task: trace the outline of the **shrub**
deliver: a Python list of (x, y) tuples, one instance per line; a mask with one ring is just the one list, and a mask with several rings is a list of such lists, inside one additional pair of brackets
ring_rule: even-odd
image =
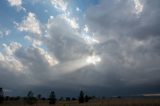
[(3, 103), (4, 99), (4, 93), (2, 88), (0, 88), (0, 104)]
[(26, 99), (27, 104), (32, 105), (36, 103), (37, 101), (37, 100), (34, 96), (33, 92), (31, 91), (29, 91)]
[(56, 97), (54, 91), (51, 91), (49, 98), (49, 104), (55, 104), (56, 102)]
[(84, 103), (84, 92), (82, 91), (80, 91), (79, 98), (79, 103)]

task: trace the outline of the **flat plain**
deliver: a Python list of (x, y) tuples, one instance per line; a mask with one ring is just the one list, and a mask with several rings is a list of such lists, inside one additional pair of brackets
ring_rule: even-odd
[[(119, 99), (113, 98), (115, 99), (102, 99), (104, 100), (100, 99), (90, 100), (89, 102), (85, 103), (83, 103), (79, 104), (78, 101), (56, 101), (58, 102), (52, 106), (55, 106), (160, 106), (160, 98), (146, 98), (148, 99), (141, 98), (143, 99), (137, 98), (139, 99), (135, 98), (123, 98)], [(2, 104), (0, 104), (0, 106), (51, 106), (48, 102), (48, 100), (43, 100), (43, 101), (41, 100), (37, 101), (37, 103), (33, 105), (29, 105), (22, 100), (17, 100), (19, 101), (6, 101)]]

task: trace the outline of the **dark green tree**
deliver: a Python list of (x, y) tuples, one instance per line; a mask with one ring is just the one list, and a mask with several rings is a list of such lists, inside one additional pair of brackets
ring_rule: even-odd
[(49, 98), (49, 104), (55, 104), (56, 103), (56, 99), (55, 92), (53, 91), (51, 91)]
[(63, 101), (64, 99), (65, 98), (61, 97), (60, 96), (59, 101)]
[(4, 95), (3, 88), (0, 88), (0, 104), (3, 103), (4, 99)]
[(72, 97), (72, 101), (76, 101), (77, 99), (74, 97)]
[(84, 93), (81, 89), (79, 96), (79, 103), (84, 103)]
[(38, 94), (37, 97), (38, 100), (41, 100), (42, 97), (41, 94)]
[(33, 92), (31, 91), (29, 91), (27, 95), (26, 102), (31, 105), (35, 104), (37, 101), (37, 100), (34, 96)]
[(70, 101), (72, 99), (70, 97), (66, 97), (66, 101)]
[(88, 95), (85, 95), (85, 102), (88, 102), (89, 100), (89, 99)]

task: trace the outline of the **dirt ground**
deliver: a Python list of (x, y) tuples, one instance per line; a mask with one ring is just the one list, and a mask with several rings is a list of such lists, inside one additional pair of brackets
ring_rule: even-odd
[[(59, 101), (54, 105), (52, 106), (160, 106), (160, 99), (156, 99), (158, 98), (154, 99), (112, 99), (96, 100), (91, 100), (87, 103), (85, 103), (79, 104), (78, 101)], [(26, 104), (23, 100), (18, 100), (20, 101), (6, 101), (2, 104), (0, 104), (0, 106), (50, 106), (47, 100), (45, 101), (43, 101), (39, 100), (36, 104), (32, 105), (30, 105)]]

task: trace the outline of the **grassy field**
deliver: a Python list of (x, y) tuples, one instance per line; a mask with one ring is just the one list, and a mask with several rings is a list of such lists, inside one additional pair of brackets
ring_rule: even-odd
[[(67, 101), (69, 102), (63, 101), (58, 102), (53, 106), (160, 106), (160, 99), (156, 98), (158, 99), (112, 99), (96, 100), (92, 100), (87, 103), (79, 104), (78, 101)], [(49, 105), (47, 100), (45, 101), (38, 101), (37, 103), (33, 105), (29, 105), (25, 103), (25, 102), (21, 100), (22, 101), (18, 100), (20, 101), (6, 101), (2, 104), (0, 104), (0, 106), (52, 106), (50, 105)]]

